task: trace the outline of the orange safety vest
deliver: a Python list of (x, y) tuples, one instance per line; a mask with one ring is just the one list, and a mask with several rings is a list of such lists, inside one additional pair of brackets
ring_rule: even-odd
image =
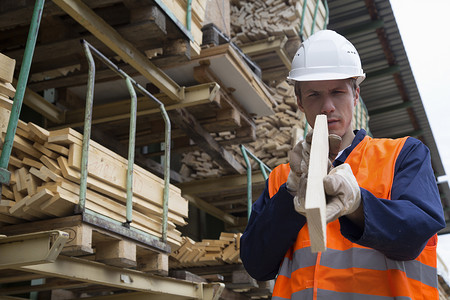
[[(359, 299), (369, 300), (402, 299), (427, 300), (439, 298), (437, 287), (436, 253), (437, 235), (433, 236), (419, 256), (415, 260), (405, 261), (400, 261), (389, 259), (380, 252), (351, 242), (340, 234), (340, 224), (338, 220), (327, 224), (327, 248), (326, 252), (311, 253), (307, 224), (299, 231), (296, 241), (286, 254), (279, 270), (272, 297), (273, 300), (286, 299), (331, 299), (336, 300)], [(390, 199), (396, 160), (407, 138), (393, 140), (389, 139), (373, 139), (366, 136), (353, 150), (344, 162), (350, 165), (360, 187), (364, 188), (379, 198)], [(268, 187), (271, 198), (282, 184), (286, 182), (290, 170), (288, 164), (278, 166), (272, 171), (269, 177)]]

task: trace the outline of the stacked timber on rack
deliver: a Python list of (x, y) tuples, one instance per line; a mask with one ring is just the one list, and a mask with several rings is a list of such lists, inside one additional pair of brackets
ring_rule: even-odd
[(180, 248), (172, 252), (169, 263), (171, 268), (182, 268), (191, 267), (210, 266), (241, 263), (239, 255), (240, 251), (240, 241), (241, 233), (230, 233), (222, 232), (218, 240), (208, 239), (204, 239), (200, 242), (196, 242), (187, 237), (183, 237), (183, 242)]
[(190, 6), (188, 5), (188, 1), (182, 0), (175, 0), (167, 1), (163, 0), (162, 2), (173, 14), (176, 18), (178, 22), (186, 28), (190, 28), (190, 31), (193, 37), (193, 41), (190, 42), (191, 48), (194, 52), (192, 53), (196, 55), (200, 54), (200, 46), (202, 43), (202, 33), (201, 29), (205, 20), (205, 12), (206, 8), (207, 0), (196, 0), (190, 1)]
[[(245, 147), (259, 158), (267, 165), (272, 168), (279, 164), (287, 162), (287, 154), (295, 143), (303, 137), (305, 122), (304, 115), (298, 110), (294, 94), (293, 88), (284, 81), (271, 90), (273, 98), (277, 101), (277, 105), (274, 110), (276, 114), (255, 119), (256, 129), (256, 141), (245, 144)], [(218, 177), (226, 173), (214, 163), (208, 155), (200, 151), (193, 151), (184, 155), (182, 160), (183, 164), (180, 171), (182, 175), (196, 179), (212, 177)], [(232, 154), (244, 167), (246, 165), (239, 146), (237, 145), (231, 145), (224, 148)], [(218, 142), (233, 139), (233, 132), (223, 132), (217, 133), (213, 136)], [(259, 169), (258, 165), (252, 161), (253, 169)]]
[(204, 282), (209, 281), (222, 281), (226, 288), (222, 295), (222, 299), (266, 299), (270, 297), (273, 291), (274, 284), (274, 280), (264, 281), (258, 281), (251, 277), (245, 269), (240, 259), (240, 238), (242, 234), (230, 233), (222, 232), (218, 240), (204, 239), (199, 242), (195, 242), (188, 238), (184, 238), (184, 243), (178, 250), (173, 252), (169, 258), (170, 272), (171, 276), (182, 279), (187, 280)]
[(15, 60), (1, 53), (0, 54), (0, 101), (2, 101), (8, 106), (12, 104), (11, 100), (15, 94), (15, 89), (12, 84), (15, 65)]
[[(48, 131), (32, 123), (26, 123), (19, 121), (8, 168), (12, 175), (10, 185), (2, 185), (2, 199), (0, 205), (0, 221), (2, 225), (22, 223), (72, 215), (75, 207), (79, 202), (81, 157), (83, 136), (71, 128)], [(120, 222), (125, 222), (126, 183), (127, 160), (95, 142), (91, 140), (89, 150), (86, 208)], [(133, 177), (133, 220), (131, 226), (157, 237), (161, 237), (164, 180), (135, 165)], [(182, 240), (180, 232), (176, 230), (175, 225), (185, 226), (188, 213), (188, 202), (182, 197), (179, 189), (171, 184), (169, 194), (168, 243), (175, 249), (181, 245)]]
[[(317, 31), (323, 28), (325, 23), (326, 13), (322, 1), (301, 0), (272, 0), (264, 1), (260, 0), (254, 1), (243, 1), (235, 0), (231, 2), (231, 27), (233, 39), (238, 45), (248, 43), (253, 41), (265, 39), (271, 36), (276, 36), (285, 35), (288, 37), (297, 37), (301, 33), (301, 29), (303, 29), (302, 35), (307, 36), (311, 35), (311, 31)], [(318, 3), (318, 12), (316, 15), (316, 21), (313, 28), (313, 22), (316, 3)], [(306, 6), (303, 11), (304, 1), (306, 1)], [(303, 28), (301, 23), (303, 19)]]

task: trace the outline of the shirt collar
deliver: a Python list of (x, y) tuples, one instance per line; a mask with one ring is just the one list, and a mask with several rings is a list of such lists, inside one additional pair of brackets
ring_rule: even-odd
[(338, 156), (333, 163), (333, 166), (337, 166), (345, 162), (345, 161), (349, 155), (358, 144), (364, 139), (367, 134), (367, 132), (363, 129), (359, 129), (361, 130), (354, 130), (355, 137), (354, 138), (350, 146), (349, 146), (342, 151)]

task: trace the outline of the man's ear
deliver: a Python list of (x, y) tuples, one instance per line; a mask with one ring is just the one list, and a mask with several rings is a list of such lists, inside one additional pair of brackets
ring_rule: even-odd
[(297, 103), (298, 107), (300, 110), (300, 111), (304, 113), (305, 112), (303, 107), (301, 103), (300, 97), (298, 95), (296, 96), (297, 100)]
[(356, 105), (357, 105), (359, 101), (360, 89), (358, 86), (355, 91), (354, 103), (354, 107), (356, 107)]

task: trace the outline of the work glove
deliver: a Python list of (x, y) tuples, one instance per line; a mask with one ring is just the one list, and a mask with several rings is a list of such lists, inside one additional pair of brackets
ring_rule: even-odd
[(327, 223), (331, 222), (342, 216), (352, 213), (360, 206), (361, 200), (361, 195), (359, 186), (355, 177), (352, 172), (350, 165), (345, 163), (335, 168), (332, 169), (327, 176), (325, 176), (323, 180), (325, 193), (327, 198), (326, 211), (326, 217)]
[[(286, 185), (287, 189), (294, 197), (294, 206), (296, 211), (302, 215), (306, 215), (305, 206), (305, 198), (309, 164), (310, 153), (313, 130), (311, 130), (306, 136), (304, 141), (300, 141), (289, 154), (290, 168), (291, 168)], [(338, 135), (330, 134), (329, 137), (329, 151), (328, 172), (332, 167), (332, 163), (339, 152), (342, 140)]]
[[(302, 190), (303, 184), (306, 189), (306, 182), (304, 182), (308, 171), (310, 150), (311, 146), (312, 134), (312, 129), (307, 135), (304, 140), (298, 142), (293, 149), (289, 154), (290, 172), (286, 183), (286, 187), (289, 192), (294, 196), (296, 196), (298, 190)], [(302, 186), (299, 188), (300, 184)]]

